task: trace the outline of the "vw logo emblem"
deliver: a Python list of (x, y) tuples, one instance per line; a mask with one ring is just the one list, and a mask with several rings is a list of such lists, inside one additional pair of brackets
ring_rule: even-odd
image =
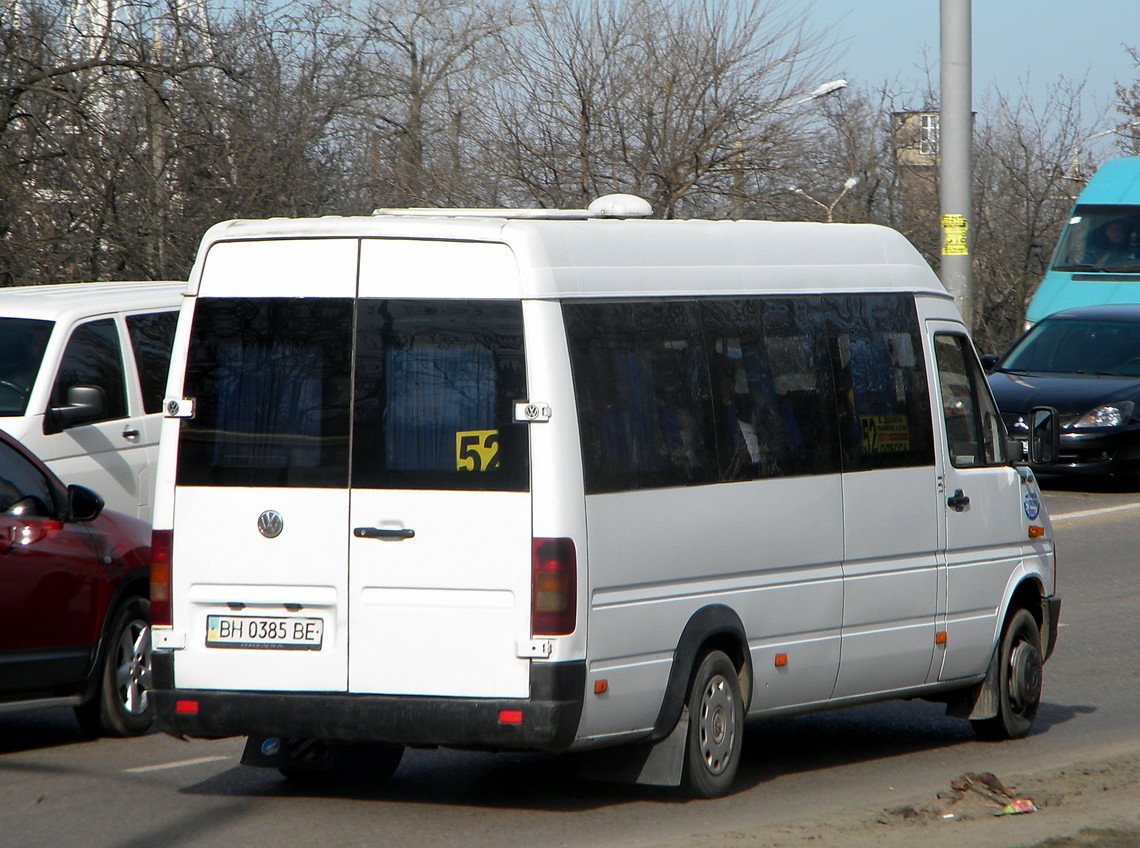
[(260, 533), (267, 538), (274, 538), (280, 535), (283, 530), (284, 524), (282, 516), (276, 510), (266, 510), (258, 517), (257, 526)]

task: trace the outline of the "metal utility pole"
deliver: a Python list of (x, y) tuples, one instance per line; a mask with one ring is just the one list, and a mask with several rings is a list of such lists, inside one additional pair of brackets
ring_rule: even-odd
[(971, 224), (972, 216), (971, 189), (972, 162), (971, 23), (971, 0), (941, 0), (941, 108), (939, 134), (940, 172), (940, 206), (942, 231), (941, 280), (954, 297), (968, 326), (972, 326), (973, 316), (970, 246), (972, 242)]

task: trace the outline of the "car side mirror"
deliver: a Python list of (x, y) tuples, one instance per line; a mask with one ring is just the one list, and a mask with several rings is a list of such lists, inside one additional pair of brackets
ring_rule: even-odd
[(1036, 465), (1051, 465), (1057, 463), (1059, 456), (1059, 415), (1056, 409), (1051, 407), (1036, 407), (1030, 410), (1029, 419), (1028, 458), (1030, 463)]
[(92, 521), (100, 515), (105, 505), (104, 500), (96, 493), (87, 487), (75, 484), (67, 486), (68, 520), (78, 522)]
[(991, 354), (981, 355), (981, 363), (984, 370), (988, 373), (994, 369), (1000, 360), (1000, 356)]
[(59, 432), (69, 428), (98, 420), (103, 417), (106, 406), (105, 396), (102, 388), (94, 386), (72, 386), (66, 392), (66, 406), (51, 408), (45, 426), (45, 432)]

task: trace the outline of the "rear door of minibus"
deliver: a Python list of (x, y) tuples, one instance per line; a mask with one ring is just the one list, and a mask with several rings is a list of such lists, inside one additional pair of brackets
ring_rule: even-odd
[[(521, 306), (513, 257), (504, 245), (405, 240), (273, 239), (216, 244), (207, 258), (193, 323), (184, 396), (195, 398), (195, 416), (182, 424), (174, 526), (175, 600), (189, 634), (176, 666), (177, 686), (257, 690), (334, 691), (474, 697), (527, 697), (530, 667), (516, 647), (530, 635), (530, 501), (527, 425), (512, 423), (514, 403), (525, 397)], [(460, 289), (486, 295), (483, 277), (514, 297), (447, 297)]]

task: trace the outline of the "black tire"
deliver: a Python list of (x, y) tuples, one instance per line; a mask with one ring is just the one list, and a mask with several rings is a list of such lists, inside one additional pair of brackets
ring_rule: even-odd
[(998, 713), (992, 718), (971, 720), (977, 738), (988, 740), (1003, 740), (1023, 737), (1030, 731), (1039, 707), (1042, 688), (1043, 651), (1039, 629), (1034, 617), (1026, 609), (1019, 609), (1008, 618), (1004, 628), (999, 648), (998, 667)]
[(334, 748), (332, 768), (318, 769), (288, 766), (279, 768), (279, 772), (290, 781), (309, 785), (327, 782), (344, 783), (379, 783), (391, 777), (400, 764), (405, 748), (398, 744), (374, 743), (339, 744)]
[(150, 606), (147, 599), (135, 597), (120, 606), (113, 618), (99, 672), (99, 685), (92, 699), (76, 708), (76, 714), (83, 728), (91, 734), (123, 737), (140, 735), (150, 730), (154, 716), (154, 706), (149, 694), (151, 679)]
[(730, 791), (739, 767), (743, 739), (744, 709), (736, 669), (727, 655), (720, 651), (711, 651), (703, 657), (694, 676), (688, 702), (689, 722), (685, 759), (683, 785), (692, 796), (707, 798), (718, 797)]

